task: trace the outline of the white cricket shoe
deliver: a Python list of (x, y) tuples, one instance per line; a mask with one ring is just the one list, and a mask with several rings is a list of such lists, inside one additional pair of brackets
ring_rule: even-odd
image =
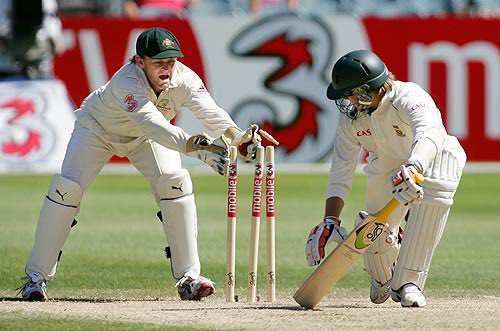
[(390, 281), (389, 281), (384, 284), (379, 283), (378, 281), (372, 278), (371, 280), (370, 293), (370, 299), (372, 303), (379, 304), (383, 303), (388, 299), (391, 294)]
[(211, 280), (200, 275), (195, 278), (189, 275), (185, 276), (179, 280), (176, 284), (177, 289), (181, 300), (192, 300), (197, 301), (201, 300), (201, 298), (209, 296), (215, 292), (214, 282), (211, 281)]
[(22, 300), (27, 301), (47, 301), (46, 286), (46, 282), (40, 274), (34, 272), (22, 278), (22, 279), (27, 281), (19, 288), (19, 292), (22, 296)]
[(423, 307), (426, 305), (426, 301), (425, 297), (418, 287), (412, 283), (408, 283), (401, 288), (397, 291), (392, 291), (391, 296), (393, 300), (397, 302), (401, 302), (401, 307)]

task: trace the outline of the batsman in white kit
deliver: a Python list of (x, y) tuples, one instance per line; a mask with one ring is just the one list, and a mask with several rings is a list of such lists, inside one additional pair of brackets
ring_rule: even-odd
[[(229, 146), (237, 146), (242, 160), (252, 160), (255, 156), (255, 150), (261, 139), (256, 125), (252, 125), (245, 131), (240, 130), (227, 113), (215, 103), (197, 74), (177, 59), (183, 57), (178, 40), (170, 31), (160, 28), (150, 28), (141, 33), (136, 41), (136, 55), (115, 73), (109, 82), (89, 95), (75, 113), (77, 118), (61, 169), (61, 174), (54, 176), (39, 216), (33, 248), (26, 265), (26, 282), (20, 289), (23, 300), (46, 301), (46, 283), (54, 278), (62, 249), (79, 210), (82, 195), (112, 156), (126, 157), (140, 172), (149, 179), (151, 190), (160, 209), (163, 228), (170, 248), (170, 257), (173, 276), (177, 281), (176, 287), (182, 300), (198, 300), (215, 292), (214, 284), (211, 280), (200, 275), (201, 270), (197, 244), (197, 216), (192, 182), (188, 171), (182, 168), (180, 153), (200, 159), (221, 175), (226, 175), (229, 158)], [(204, 134), (191, 135), (169, 122), (183, 108), (189, 109), (201, 123), (217, 140)]]
[[(423, 292), (434, 252), (442, 236), (466, 160), (465, 152), (455, 137), (448, 135), (444, 127), (439, 110), (430, 95), (415, 83), (398, 81), (376, 54), (367, 50), (358, 50), (347, 53), (336, 62), (332, 71), (332, 81), (327, 90), (327, 97), (334, 101), (342, 114), (338, 127), (328, 182), (324, 220), (311, 231), (306, 246), (306, 255), (309, 266), (318, 265), (325, 255), (325, 246), (329, 241), (342, 242), (347, 234), (339, 218), (345, 202), (351, 189), (360, 148), (369, 152), (364, 170), (367, 175), (366, 210), (357, 215), (355, 224), (360, 224), (368, 214), (375, 214), (394, 197), (400, 204), (387, 220), (387, 227), (367, 250), (363, 256), (365, 269), (371, 277), (370, 298), (373, 303), (379, 304), (385, 302), (390, 296), (404, 307), (422, 307), (426, 305), (426, 299)], [(418, 172), (425, 177), (420, 186), (414, 178)], [(407, 222), (401, 238), (400, 224), (407, 214)]]

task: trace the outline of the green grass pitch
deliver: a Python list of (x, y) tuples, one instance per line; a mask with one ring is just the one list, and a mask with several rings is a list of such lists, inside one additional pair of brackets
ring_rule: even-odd
[[(174, 281), (170, 272), (170, 266), (163, 253), (165, 239), (161, 225), (155, 216), (157, 209), (145, 178), (139, 175), (100, 175), (85, 194), (82, 203), (77, 226), (72, 230), (64, 248), (57, 276), (48, 286), (49, 296), (63, 298), (111, 299), (116, 298), (134, 299), (159, 298), (175, 295)], [(459, 295), (463, 292), (490, 295), (500, 295), (500, 261), (498, 257), (500, 225), (500, 204), (498, 200), (500, 174), (465, 174), (456, 197), (444, 236), (434, 258), (426, 288), (437, 295)], [(305, 280), (312, 270), (307, 265), (304, 255), (304, 244), (310, 229), (322, 219), (327, 178), (327, 174), (282, 174), (278, 172), (276, 180), (276, 255), (278, 295), (292, 293)], [(19, 278), (23, 276), (24, 266), (33, 243), (36, 220), (50, 181), (50, 176), (38, 176), (2, 175), (0, 181), (0, 298), (12, 298), (16, 296), (15, 288), (21, 285)], [(226, 231), (226, 178), (207, 175), (193, 175), (199, 222), (199, 245), (203, 274), (213, 279), (218, 285), (218, 295), (222, 295), (224, 286)], [(245, 293), (248, 259), (251, 183), (250, 175), (243, 175), (239, 177), (238, 197), (237, 250), (236, 286), (239, 293)], [(346, 226), (351, 230), (355, 213), (363, 208), (365, 176), (356, 176), (354, 187), (342, 216)], [(368, 291), (369, 277), (362, 269), (362, 261), (358, 261), (339, 283), (338, 288)], [(261, 225), (261, 234), (258, 281), (260, 294), (265, 296), (265, 221)]]

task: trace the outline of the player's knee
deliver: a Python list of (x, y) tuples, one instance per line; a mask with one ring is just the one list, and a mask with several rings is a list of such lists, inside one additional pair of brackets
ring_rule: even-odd
[(186, 169), (180, 169), (174, 172), (163, 174), (158, 178), (156, 185), (156, 189), (157, 193), (161, 200), (174, 200), (186, 196), (193, 194), (193, 187), (191, 179), (189, 173)]
[(64, 206), (73, 207), (78, 207), (82, 198), (83, 194), (83, 190), (79, 184), (60, 175), (54, 175), (47, 195), (48, 199), (56, 203)]

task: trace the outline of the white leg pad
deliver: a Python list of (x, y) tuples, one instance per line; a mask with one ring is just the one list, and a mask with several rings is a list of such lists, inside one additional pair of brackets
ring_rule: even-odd
[(391, 280), (392, 276), (392, 268), (398, 256), (400, 245), (398, 242), (398, 232), (396, 231), (391, 232), (388, 228), (370, 247), (363, 256), (364, 261), (365, 271), (371, 275), (371, 277), (378, 281), (379, 283), (384, 284)]
[(35, 237), (34, 245), (27, 263), (25, 271), (28, 275), (35, 272), (40, 274), (47, 282), (54, 278), (56, 271), (59, 253), (70, 232), (72, 222), (78, 211), (78, 207), (80, 203), (83, 193), (80, 185), (59, 175), (55, 175), (53, 179), (39, 216)]
[(406, 225), (404, 234), (398, 259), (391, 284), (392, 290), (397, 290), (407, 283), (412, 283), (419, 287), (420, 290), (424, 290), (425, 284), (434, 252), (442, 236), (449, 213), (450, 207), (446, 205), (440, 205), (430, 204), (424, 201), (420, 205), (416, 205), (411, 209), (409, 219)]
[(384, 284), (391, 280), (392, 274), (392, 269), (398, 255), (400, 246), (398, 242), (398, 230), (391, 231), (390, 229), (386, 229), (381, 235), (368, 249), (363, 256), (365, 271), (381, 284)]
[(424, 199), (420, 205), (415, 205), (410, 211), (410, 216), (406, 226), (398, 259), (391, 284), (392, 290), (398, 290), (407, 283), (413, 283), (423, 292), (434, 252), (442, 236), (447, 220), (450, 209), (453, 203), (453, 198), (459, 183), (466, 158), (464, 152), (457, 143), (458, 147), (449, 151), (443, 150), (435, 159), (430, 166), (424, 173), (425, 180), (422, 184), (424, 191)]
[(160, 199), (159, 203), (163, 219), (163, 227), (170, 247), (172, 268), (174, 278), (178, 280), (188, 273), (191, 275), (199, 276), (201, 267), (199, 259), (197, 243), (197, 216), (192, 184), (189, 172), (183, 168), (175, 172), (163, 174), (158, 178), (156, 190)]
[(370, 276), (381, 284), (385, 284), (391, 280), (394, 264), (398, 256), (400, 245), (398, 241), (399, 226), (407, 210), (406, 208), (398, 208), (388, 217), (388, 226), (380, 236), (367, 250), (363, 255), (364, 269)]

